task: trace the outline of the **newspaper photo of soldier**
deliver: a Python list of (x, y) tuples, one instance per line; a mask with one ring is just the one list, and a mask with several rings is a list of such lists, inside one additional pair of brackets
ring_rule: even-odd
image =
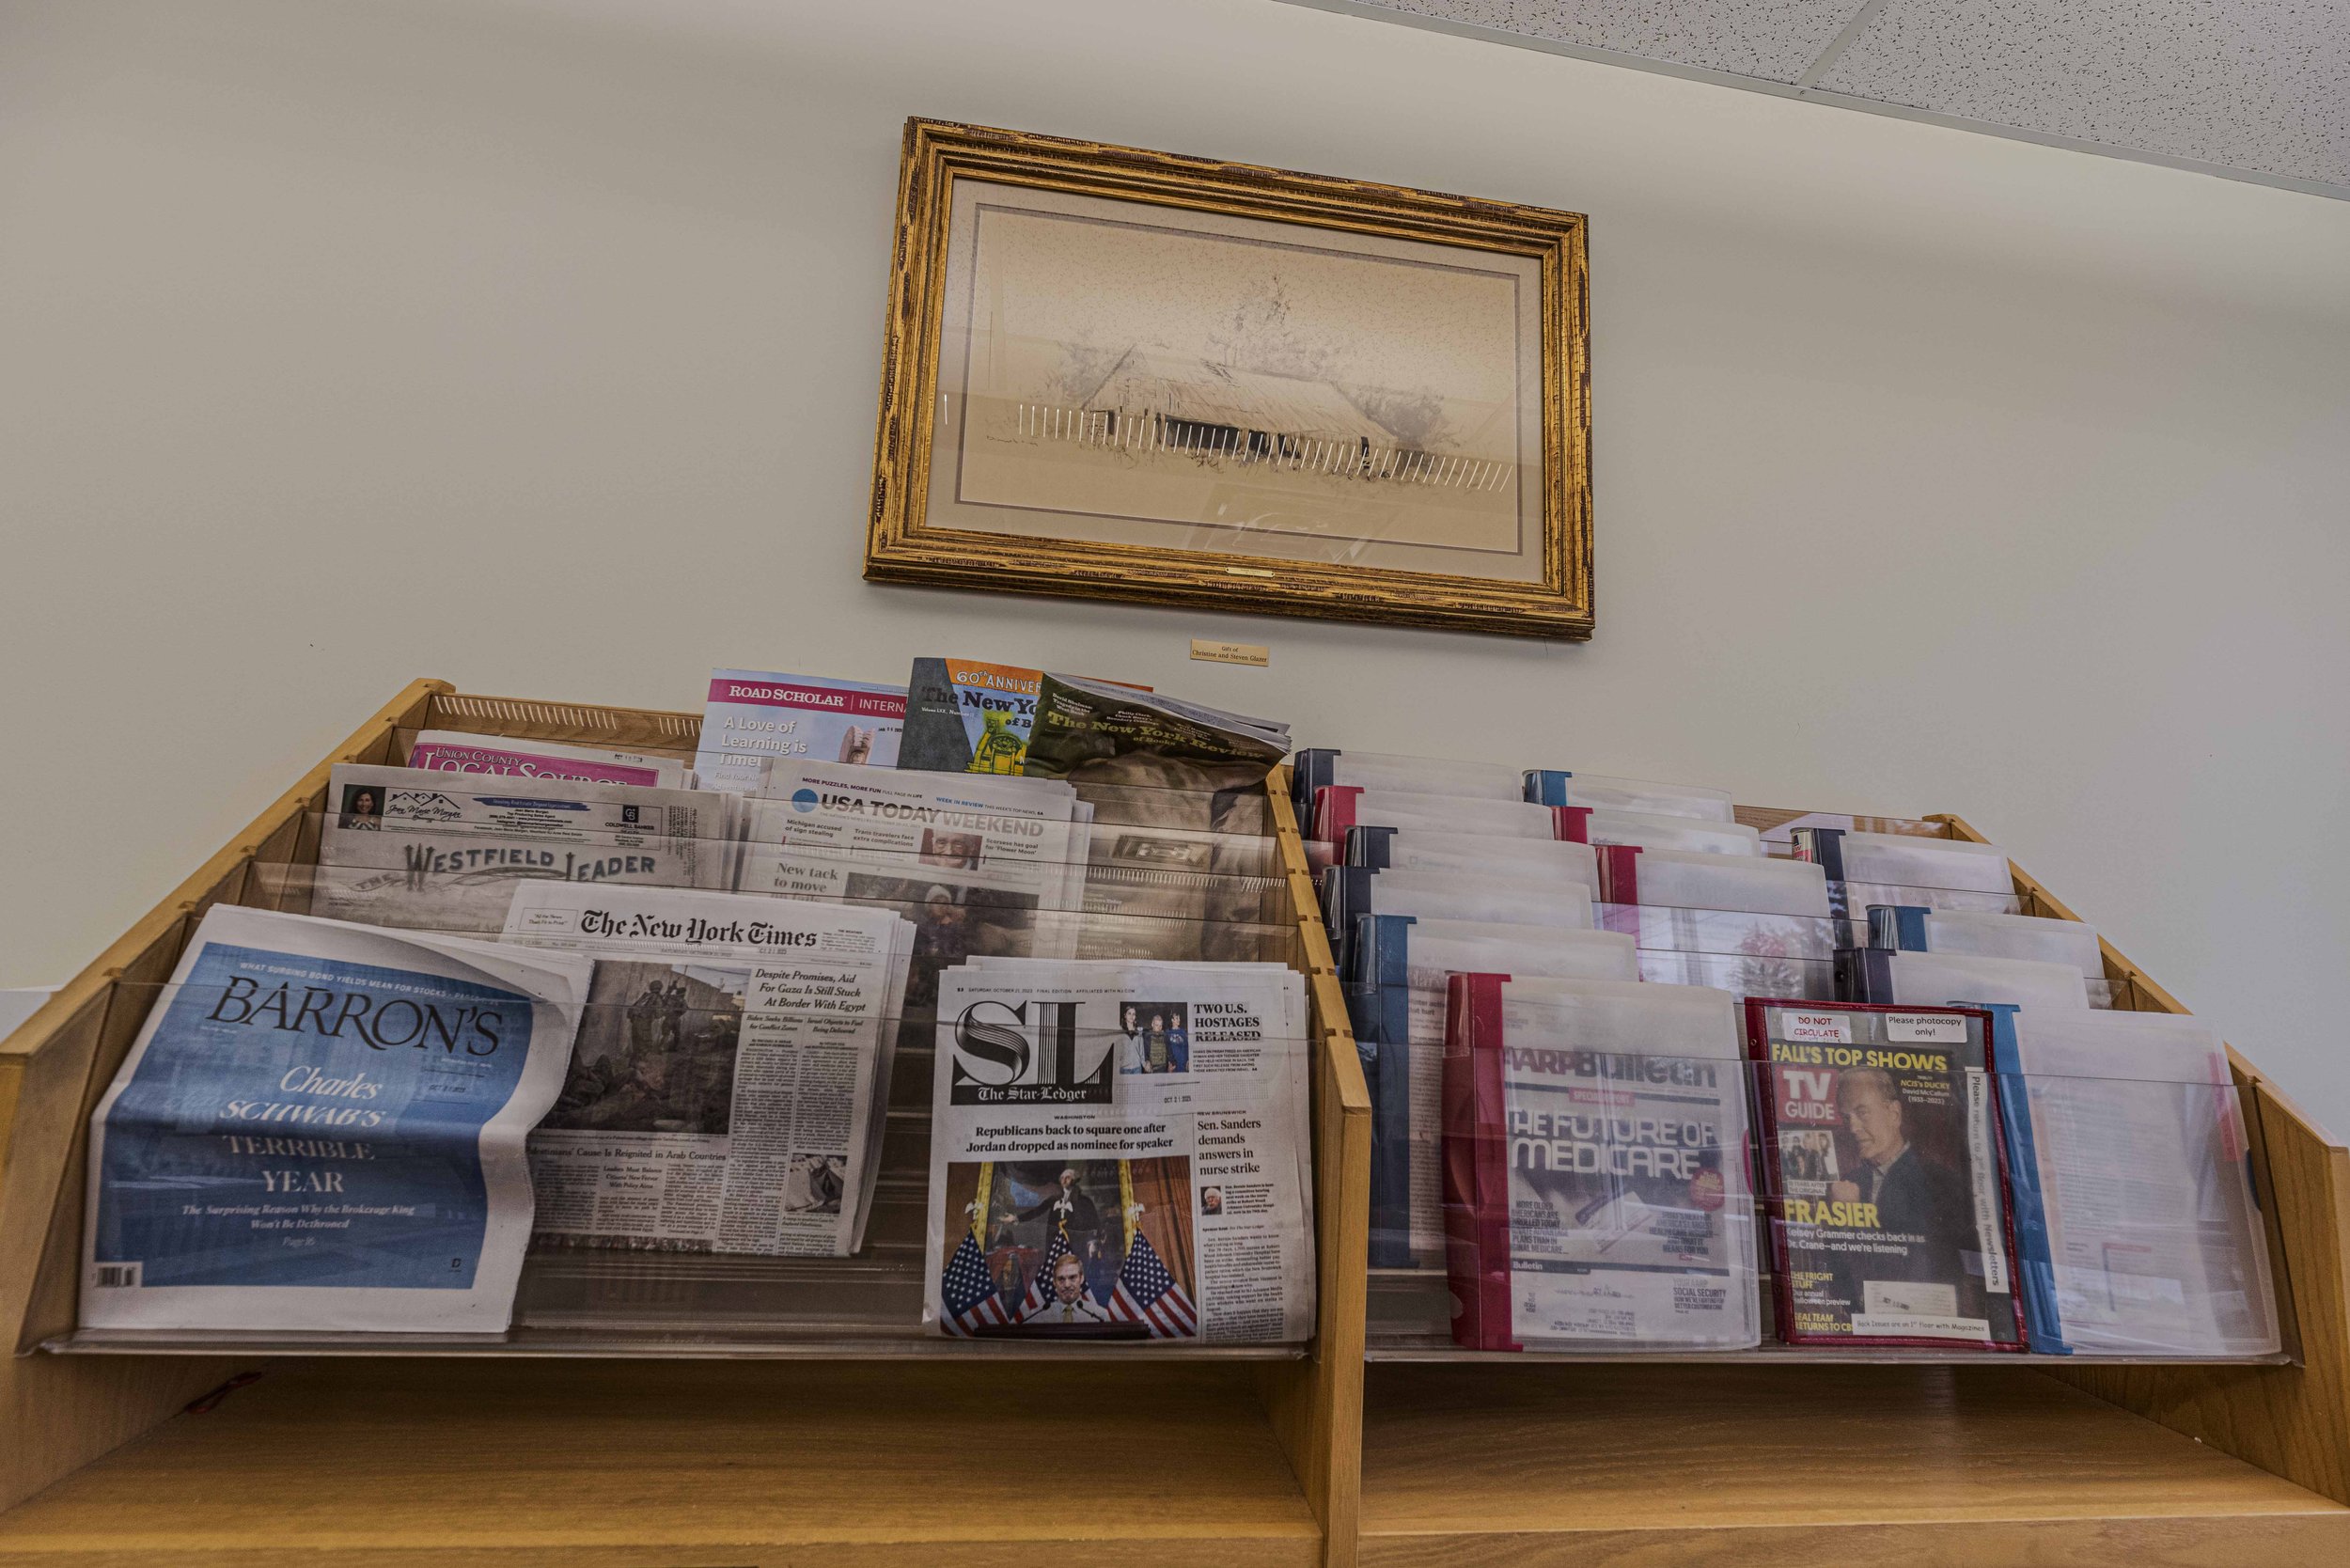
[(948, 1164), (947, 1177), (948, 1204), (969, 1219), (948, 1235), (941, 1274), (962, 1333), (1017, 1332), (1075, 1338), (1189, 1338), (1198, 1335), (1190, 1159), (1178, 1156), (1127, 1160), (1103, 1159)]
[(543, 1127), (570, 1131), (724, 1134), (728, 1130), (735, 1060), (746, 972), (697, 964), (599, 962), (565, 1090)]
[(838, 1214), (845, 1186), (846, 1156), (838, 1153), (794, 1152), (791, 1156), (781, 1201), (785, 1213)]

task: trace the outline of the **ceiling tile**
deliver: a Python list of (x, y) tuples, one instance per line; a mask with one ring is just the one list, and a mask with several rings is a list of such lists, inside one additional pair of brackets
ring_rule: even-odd
[(2340, 0), (1888, 0), (1816, 82), (1818, 89), (2059, 137), (2307, 180), (2350, 185), (2350, 12)]
[(1524, 37), (1785, 84), (1794, 84), (1862, 6), (1863, 0), (1369, 0), (1363, 8), (1516, 34)]

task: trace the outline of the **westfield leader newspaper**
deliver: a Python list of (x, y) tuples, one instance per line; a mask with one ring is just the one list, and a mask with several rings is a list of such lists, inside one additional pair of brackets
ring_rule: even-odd
[(885, 909), (674, 890), (533, 883), (516, 891), (504, 939), (596, 956), (592, 998), (572, 1069), (554, 1111), (530, 1140), (531, 1169), (540, 1190), (538, 1232), (554, 1245), (760, 1254), (847, 1255), (861, 1247), (873, 1186), (911, 934), (906, 921)]
[(1314, 1302), (1312, 1224), (1306, 1173), (1302, 980), (1280, 966), (999, 961), (949, 970), (941, 977), (933, 1091), (925, 1321), (942, 1334), (1290, 1343), (1310, 1335)]
[(727, 794), (556, 778), (492, 776), (340, 763), (331, 773), (310, 912), (321, 916), (407, 929), (496, 933), (515, 886), (538, 881), (720, 888), (730, 882), (733, 801)]
[(508, 1326), (532, 1220), (524, 1138), (558, 1094), (590, 979), (586, 960), (469, 940), (394, 933), (290, 915), (217, 905), (207, 913), (92, 1119), (80, 1322), (88, 1329), (499, 1333)]

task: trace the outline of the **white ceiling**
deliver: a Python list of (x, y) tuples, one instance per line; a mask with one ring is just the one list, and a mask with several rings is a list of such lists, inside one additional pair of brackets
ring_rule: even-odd
[(2128, 157), (2350, 199), (2350, 0), (1289, 0), (1301, 4), (2017, 138)]

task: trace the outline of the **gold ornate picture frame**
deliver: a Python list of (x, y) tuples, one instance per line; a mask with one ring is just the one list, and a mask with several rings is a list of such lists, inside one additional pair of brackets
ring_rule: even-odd
[(1593, 633), (1586, 219), (1575, 213), (1001, 130), (915, 119), (905, 129), (865, 574), (868, 579), (1578, 639)]

